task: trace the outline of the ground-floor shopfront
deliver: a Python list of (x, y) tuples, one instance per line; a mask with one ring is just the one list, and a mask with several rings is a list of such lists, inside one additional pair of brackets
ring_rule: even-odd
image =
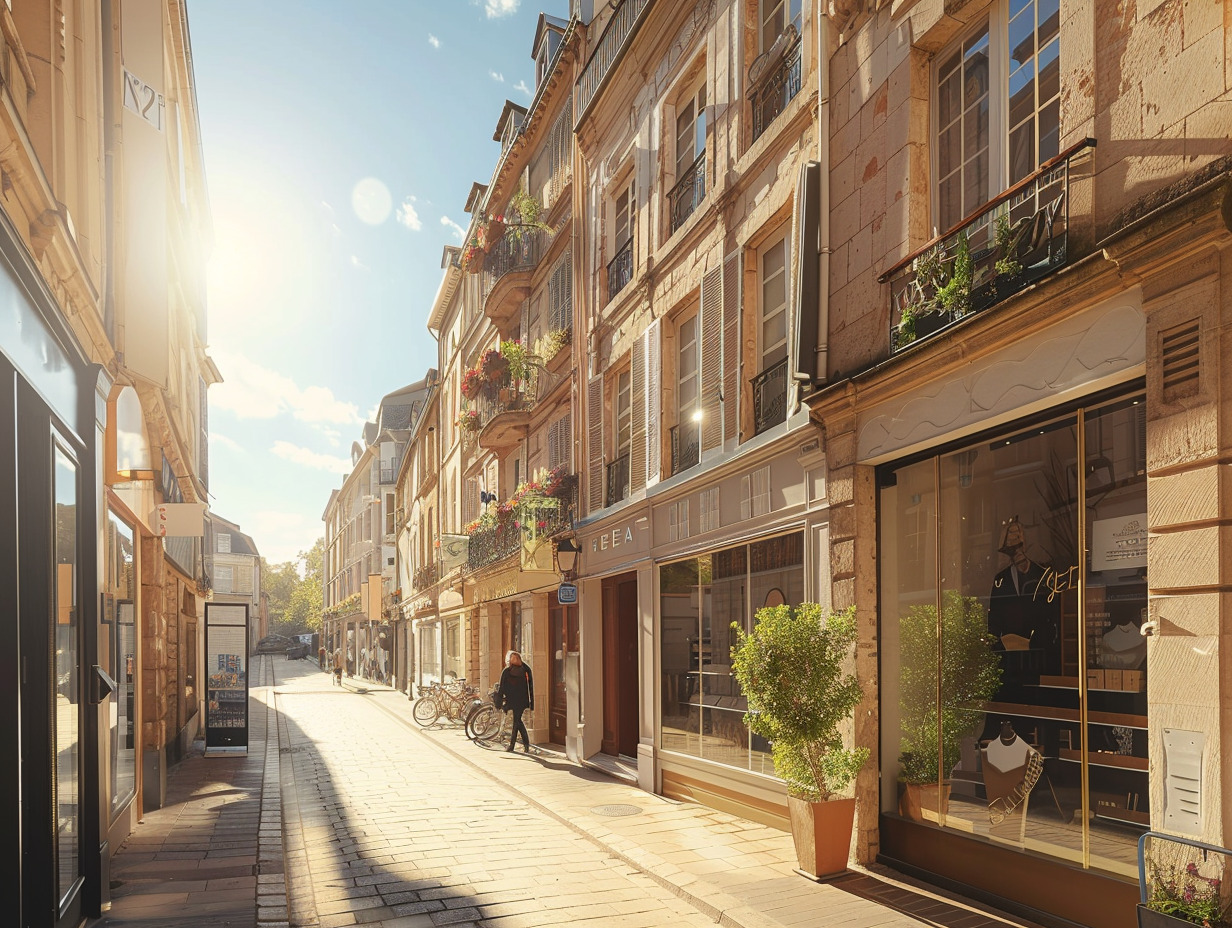
[(834, 601), (857, 606), (861, 624), (861, 669), (869, 699), (856, 735), (875, 758), (857, 786), (859, 858), (877, 859), (1044, 922), (1113, 927), (1133, 921), (1137, 890), (1136, 840), (1151, 827), (1227, 846), (1221, 731), (1227, 727), (1227, 676), (1219, 670), (1229, 613), (1226, 488), (1228, 484), (1227, 377), (1228, 298), (1222, 294), (1224, 253), (1200, 249), (1129, 290), (1106, 262), (1093, 259), (1070, 278), (1020, 298), (1011, 333), (991, 316), (973, 321), (961, 342), (956, 332), (817, 400), (813, 411), (827, 434), (832, 477), (852, 487), (830, 555)]

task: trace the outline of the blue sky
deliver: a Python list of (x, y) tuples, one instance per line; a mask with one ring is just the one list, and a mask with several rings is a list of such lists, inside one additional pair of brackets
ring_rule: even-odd
[(563, 0), (361, 0), (191, 0), (189, 18), (214, 239), (209, 269), (209, 350), (226, 382), (210, 389), (211, 510), (240, 524), (271, 563), (290, 559), (322, 533), (321, 512), (349, 466), (349, 447), (383, 395), (420, 378), (437, 357), (424, 323), (441, 277), (441, 247), (460, 243), (464, 201), (473, 181), (488, 179), (500, 149), (491, 138), (505, 98), (527, 105), (535, 80), (530, 48), (539, 11), (567, 17), (568, 0)]

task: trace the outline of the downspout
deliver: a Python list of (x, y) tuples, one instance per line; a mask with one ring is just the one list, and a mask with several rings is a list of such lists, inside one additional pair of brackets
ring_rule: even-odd
[(817, 383), (828, 382), (828, 349), (831, 241), (830, 234), (830, 103), (828, 95), (829, 47), (829, 19), (819, 3), (816, 7), (818, 14), (818, 87), (819, 97), (818, 160), (820, 165), (819, 268), (817, 344), (815, 350), (814, 371)]

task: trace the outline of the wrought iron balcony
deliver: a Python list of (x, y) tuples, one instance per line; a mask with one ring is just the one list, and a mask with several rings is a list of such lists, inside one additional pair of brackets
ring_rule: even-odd
[(755, 434), (759, 434), (784, 421), (786, 417), (787, 383), (787, 358), (768, 368), (752, 379)]
[(533, 412), (561, 381), (563, 374), (555, 373), (543, 367), (536, 367), (529, 377), (518, 379), (509, 378), (498, 383), (484, 385), (480, 394), (471, 404), (478, 414), (475, 426), (480, 447), (487, 449), (498, 449), (520, 440)]
[(668, 194), (670, 222), (670, 231), (674, 233), (688, 218), (702, 201), (706, 193), (706, 155), (704, 151), (685, 172)]
[[(799, 92), (801, 87), (801, 45), (798, 36), (786, 51), (759, 79), (751, 94), (752, 106), (752, 137), (755, 142)], [(773, 47), (768, 54), (775, 53)]]
[(579, 123), (611, 70), (616, 64), (632, 36), (644, 18), (642, 14), (650, 7), (652, 0), (622, 0), (605, 27), (576, 85), (575, 110)]
[(970, 315), (985, 310), (1066, 265), (1070, 164), (1081, 152), (1096, 145), (1095, 139), (1085, 139), (1043, 164), (1040, 168), (977, 210), (954, 227), (895, 265), (879, 279), (890, 284), (890, 347), (891, 355), (922, 339), (935, 335)]
[(422, 591), (427, 589), (434, 585), (439, 578), (438, 568), (436, 562), (433, 562), (423, 565), (415, 570), (412, 576), (413, 589), (416, 591)]
[(631, 236), (626, 243), (620, 248), (607, 266), (608, 292), (609, 300), (613, 299), (631, 280), (633, 275), (633, 240)]
[(606, 465), (606, 498), (605, 506), (612, 506), (628, 497), (630, 490), (630, 456), (628, 451), (617, 457)]
[(496, 524), (475, 530), (469, 537), (467, 572), (478, 570), (519, 553), (525, 537), (531, 533), (541, 539), (550, 538), (573, 527), (577, 499), (576, 480), (571, 474), (563, 486), (553, 495), (547, 498), (556, 502), (551, 506), (537, 505), (537, 499), (528, 500), (509, 514), (498, 517)]
[(700, 462), (701, 427), (699, 422), (688, 421), (674, 426), (670, 429), (671, 441), (671, 454), (672, 474), (674, 475), (694, 466)]
[(502, 239), (484, 258), (484, 312), (493, 322), (503, 337), (510, 337), (521, 316), (522, 303), (530, 294), (532, 276), (542, 257), (548, 241), (546, 233), (541, 230), (523, 230), (515, 225), (508, 227)]
[(391, 465), (382, 465), (379, 469), (379, 483), (383, 485), (395, 484), (398, 470), (397, 466)]

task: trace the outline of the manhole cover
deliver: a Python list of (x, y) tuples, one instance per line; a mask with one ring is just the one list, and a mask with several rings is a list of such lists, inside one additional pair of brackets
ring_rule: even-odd
[(615, 817), (639, 814), (642, 810), (638, 806), (623, 804), (613, 804), (596, 807), (591, 810), (594, 814)]

